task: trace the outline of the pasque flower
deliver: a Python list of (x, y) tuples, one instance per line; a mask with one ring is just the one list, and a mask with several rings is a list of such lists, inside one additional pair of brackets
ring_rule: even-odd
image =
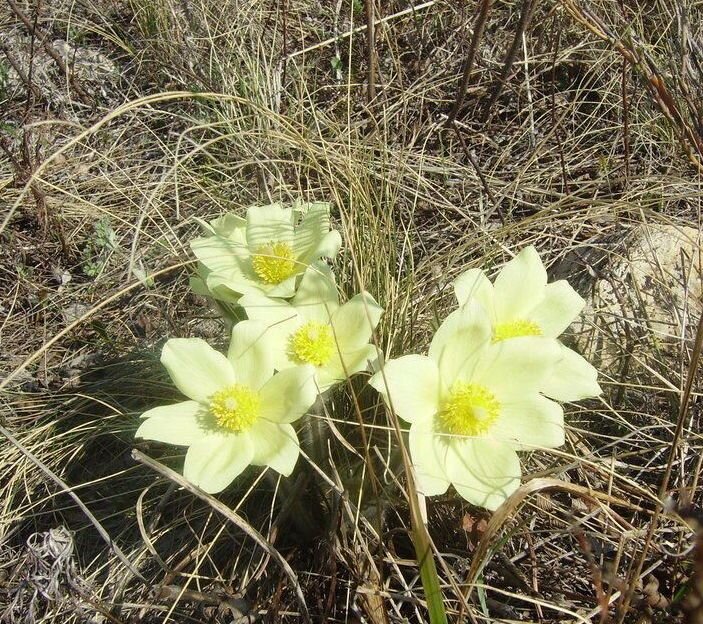
[[(565, 280), (548, 283), (546, 271), (534, 246), (527, 246), (504, 266), (492, 284), (481, 269), (470, 269), (454, 280), (454, 290), (460, 306), (473, 299), (479, 302), (488, 313), (492, 326), (492, 341), (497, 342), (525, 336), (543, 336), (556, 339), (577, 317), (586, 303)], [(553, 375), (544, 380), (541, 391), (548, 396), (561, 401), (573, 401), (599, 395), (601, 390), (597, 382), (597, 370), (576, 352), (559, 343), (561, 350), (561, 360)]]
[(207, 288), (215, 298), (235, 299), (239, 295), (256, 292), (272, 297), (289, 298), (295, 293), (297, 280), (311, 263), (322, 258), (335, 258), (341, 244), (341, 235), (335, 230), (330, 231), (329, 203), (309, 203), (287, 208), (277, 204), (248, 208), (246, 219), (229, 213), (205, 226), (210, 235), (191, 241), (191, 248), (201, 264), (200, 275)]
[(555, 340), (533, 335), (496, 342), (492, 340), (493, 331), (488, 317), (480, 304), (473, 300), (449, 315), (434, 335), (427, 355), (408, 355), (387, 361), (381, 370), (372, 377), (369, 383), (380, 392), (399, 417), (410, 423), (409, 447), (420, 491), (426, 495), (440, 495), (452, 484), (460, 495), (472, 503), (494, 510), (519, 486), (521, 472), (517, 450), (528, 448), (555, 448), (564, 443), (563, 411), (560, 405), (540, 394), (539, 390), (553, 372), (561, 357), (560, 348)]
[(271, 342), (265, 326), (253, 321), (242, 321), (234, 327), (227, 355), (218, 352), (201, 339), (169, 339), (163, 348), (161, 360), (175, 385), (190, 400), (154, 408), (142, 414), (143, 421), (136, 433), (137, 437), (188, 447), (183, 470), (187, 479), (207, 492), (219, 492), (229, 485), (249, 464), (269, 466), (285, 476), (291, 474), (299, 454), (298, 438), (291, 423), (303, 416), (316, 400), (317, 394), (311, 365), (274, 373)]
[(284, 370), (303, 365), (314, 366), (316, 383), (321, 393), (346, 378), (367, 368), (369, 360), (376, 360), (376, 349), (369, 341), (383, 311), (371, 295), (365, 292), (356, 295), (341, 306), (333, 274), (329, 268), (322, 262), (311, 265), (301, 280), (297, 293), (289, 302), (278, 299), (270, 299), (259, 293), (250, 293), (239, 299), (239, 305), (244, 308), (249, 318), (265, 323), (272, 338), (272, 355), (274, 366), (277, 370)]

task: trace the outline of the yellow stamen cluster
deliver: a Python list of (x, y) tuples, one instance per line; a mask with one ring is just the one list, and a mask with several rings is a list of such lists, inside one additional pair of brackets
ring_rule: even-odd
[(481, 435), (487, 432), (499, 416), (500, 404), (493, 394), (485, 387), (477, 384), (465, 383), (458, 383), (452, 389), (449, 396), (443, 403), (437, 416), (439, 428), (442, 433), (454, 435), (473, 436)]
[(279, 284), (293, 275), (296, 268), (296, 263), (292, 248), (288, 243), (271, 241), (268, 244), (260, 246), (256, 251), (252, 258), (252, 263), (253, 269), (257, 276), (263, 281), (268, 284), (274, 285)]
[(289, 337), (288, 354), (291, 359), (298, 364), (311, 364), (317, 367), (323, 366), (328, 363), (334, 354), (336, 349), (333, 334), (330, 326), (316, 321), (309, 321), (300, 328)]
[(247, 386), (240, 384), (235, 384), (219, 391), (212, 395), (210, 402), (210, 410), (219, 426), (229, 431), (240, 432), (247, 430), (256, 422), (260, 413), (260, 399), (257, 393)]
[(507, 339), (525, 336), (542, 336), (542, 329), (535, 323), (531, 321), (518, 319), (507, 323), (497, 324), (494, 329), (493, 333), (492, 342), (496, 343)]

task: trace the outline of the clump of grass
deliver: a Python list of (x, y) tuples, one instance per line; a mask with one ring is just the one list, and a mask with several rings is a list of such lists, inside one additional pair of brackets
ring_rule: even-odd
[[(338, 265), (339, 283), (369, 290), (386, 308), (378, 344), (388, 356), (425, 349), (434, 326), (453, 304), (448, 285), (457, 273), (473, 265), (497, 270), (517, 248), (534, 242), (554, 272), (570, 279), (581, 273), (585, 295), (595, 279), (607, 278), (636, 315), (641, 307), (629, 284), (608, 272), (620, 259), (612, 241), (647, 223), (699, 224), (702, 188), (681, 148), (680, 128), (665, 115), (639, 72), (623, 62), (623, 53), (567, 16), (558, 2), (538, 6), (489, 121), (477, 122), (502, 66), (519, 13), (514, 2), (492, 8), (464, 102), (452, 128), (444, 125), (455, 96), (474, 15), (436, 2), (410, 12), (401, 2), (387, 6), (376, 29), (377, 102), (368, 104), (366, 47), (358, 10), (346, 3), (185, 3), (132, 1), (107, 23), (87, 6), (78, 11), (82, 32), (92, 32), (124, 66), (129, 78), (123, 104), (82, 112), (82, 130), (66, 124), (22, 181), (4, 187), (9, 211), (1, 233), (3, 376), (14, 375), (2, 400), (5, 425), (20, 445), (3, 444), (1, 462), (14, 468), (2, 477), (2, 566), (15, 586), (27, 577), (22, 550), (29, 537), (63, 525), (76, 532), (75, 564), (86, 584), (80, 599), (116, 619), (201, 620), (221, 612), (259, 613), (273, 621), (299, 621), (301, 592), (313, 618), (342, 619), (354, 610), (372, 622), (426, 619), (411, 543), (405, 479), (391, 450), (394, 432), (374, 394), (354, 386), (343, 390), (334, 412), (318, 419), (337, 449), (315, 458), (324, 472), (309, 498), (320, 521), (312, 539), (291, 522), (282, 482), (254, 471), (220, 498), (285, 557), (297, 575), (298, 591), (265, 551), (219, 511), (131, 458), (137, 413), (170, 397), (155, 356), (166, 336), (198, 336), (225, 344), (226, 330), (205, 303), (187, 291), (188, 241), (196, 230), (193, 219), (270, 201), (331, 200), (346, 243)], [(689, 560), (660, 554), (683, 549), (691, 533), (675, 513), (665, 513), (646, 542), (677, 423), (685, 418), (668, 491), (679, 502), (700, 503), (697, 386), (689, 410), (679, 412), (682, 383), (697, 361), (685, 341), (665, 360), (651, 346), (626, 371), (604, 373), (604, 399), (567, 408), (569, 443), (563, 450), (530, 454), (524, 496), (491, 521), (450, 495), (428, 503), (429, 528), (450, 617), (598, 621), (603, 612), (622, 622), (624, 600), (640, 579), (654, 574), (672, 605), (655, 612), (672, 618), (691, 573)], [(662, 1), (650, 13), (625, 4), (634, 42), (662, 67), (683, 32), (672, 28), (677, 5)], [(108, 218), (122, 262), (107, 262), (92, 276), (82, 275), (84, 241), (96, 242), (93, 227)], [(90, 509), (143, 581), (104, 542), (67, 490)], [(70, 36), (68, 3), (57, 3), (39, 22)], [(606, 2), (590, 6), (626, 44), (622, 15), (609, 13)], [(626, 350), (626, 337), (599, 324), (591, 331), (616, 349)], [(46, 621), (80, 621), (80, 614), (47, 604)], [(16, 144), (2, 156), (3, 180), (16, 177)], [(684, 100), (696, 73), (677, 74), (675, 96)], [(166, 466), (179, 467), (178, 453), (161, 449), (158, 459)], [(30, 453), (66, 485), (60, 487), (28, 459)], [(699, 7), (687, 7), (690, 42), (701, 36), (692, 30)], [(644, 595), (629, 602), (638, 611), (654, 610)], [(356, 452), (366, 460), (362, 471), (349, 475)], [(68, 283), (57, 281), (55, 267), (73, 276)], [(592, 249), (603, 249), (601, 262), (589, 260)], [(76, 303), (82, 305), (68, 321), (65, 310)]]

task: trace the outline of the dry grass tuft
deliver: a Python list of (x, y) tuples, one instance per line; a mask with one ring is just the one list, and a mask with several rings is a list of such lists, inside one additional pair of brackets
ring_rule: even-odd
[[(374, 55), (367, 48), (364, 2), (143, 0), (8, 3), (0, 17), (0, 150), (0, 323), (3, 426), (16, 441), (0, 446), (2, 509), (0, 525), (0, 618), (12, 622), (191, 622), (300, 621), (307, 609), (312, 621), (423, 622), (427, 614), (410, 539), (404, 481), (391, 429), (375, 395), (360, 383), (341, 391), (329, 411), (310, 420), (331, 442), (305, 459), (320, 469), (283, 480), (253, 470), (218, 498), (232, 514), (165, 477), (179, 467), (179, 450), (133, 441), (139, 412), (174, 398), (157, 360), (161, 343), (170, 336), (201, 336), (216, 344), (226, 343), (226, 329), (212, 309), (186, 286), (195, 220), (269, 201), (330, 200), (346, 242), (337, 269), (347, 296), (363, 286), (386, 306), (379, 343), (388, 355), (425, 350), (431, 333), (453, 304), (449, 283), (459, 272), (476, 265), (495, 271), (523, 245), (536, 244), (555, 277), (567, 277), (589, 298), (606, 284), (618, 307), (598, 304), (572, 338), (581, 348), (617, 364), (602, 367), (603, 398), (567, 407), (568, 446), (524, 455), (527, 483), (493, 518), (450, 495), (428, 501), (428, 516), (450, 616), (457, 621), (669, 622), (682, 620), (702, 579), (694, 577), (691, 519), (701, 514), (700, 382), (695, 337), (701, 311), (650, 254), (659, 300), (644, 297), (628, 265), (638, 232), (664, 226), (701, 228), (703, 142), (703, 12), (694, 0), (610, 3), (603, 0), (490, 3), (463, 99), (455, 105), (479, 7), (440, 1), (376, 3)], [(675, 318), (662, 338), (650, 322), (658, 300)], [(160, 469), (133, 460), (134, 447), (159, 461)], [(683, 272), (701, 268), (690, 255), (679, 262)]]

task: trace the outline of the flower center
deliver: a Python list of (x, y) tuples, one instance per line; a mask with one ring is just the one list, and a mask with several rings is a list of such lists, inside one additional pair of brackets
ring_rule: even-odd
[(329, 362), (336, 350), (333, 334), (330, 326), (316, 321), (309, 321), (300, 328), (289, 337), (288, 354), (293, 361), (299, 364), (311, 364), (317, 367), (323, 366)]
[(254, 271), (261, 280), (269, 284), (278, 284), (292, 276), (296, 268), (296, 263), (291, 246), (288, 243), (271, 241), (267, 244), (260, 246), (256, 251), (252, 258), (252, 263)]
[(498, 324), (494, 327), (492, 342), (496, 343), (507, 339), (525, 336), (542, 336), (542, 329), (533, 321), (519, 319), (511, 322)]
[(449, 396), (443, 403), (437, 417), (441, 432), (454, 435), (477, 436), (486, 433), (499, 416), (500, 403), (488, 389), (481, 385), (468, 383), (458, 383), (452, 389)]
[(250, 428), (259, 417), (260, 409), (260, 399), (258, 394), (245, 385), (235, 384), (219, 391), (212, 395), (210, 402), (210, 410), (219, 426), (229, 431), (236, 432), (241, 432)]

